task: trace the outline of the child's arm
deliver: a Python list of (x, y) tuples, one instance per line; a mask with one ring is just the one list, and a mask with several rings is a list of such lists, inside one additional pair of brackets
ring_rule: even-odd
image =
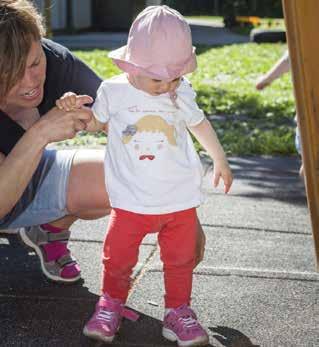
[(192, 133), (197, 139), (213, 160), (214, 164), (213, 183), (216, 188), (219, 183), (220, 177), (224, 180), (224, 190), (226, 194), (228, 192), (232, 184), (233, 178), (232, 173), (227, 160), (226, 156), (222, 147), (213, 128), (207, 119), (205, 119), (198, 124), (199, 125), (188, 127)]
[(273, 81), (289, 71), (290, 69), (290, 64), (288, 52), (286, 52), (275, 64), (267, 73), (263, 75), (257, 80), (256, 84), (256, 88), (257, 90), (261, 90), (270, 85)]
[[(62, 109), (68, 111), (84, 107), (85, 104), (91, 104), (93, 101), (92, 97), (91, 97), (87, 95), (76, 95), (75, 93), (71, 92), (66, 92), (61, 98), (56, 101), (56, 106), (60, 109)], [(94, 116), (93, 112), (91, 110), (91, 119), (86, 124), (85, 130), (89, 132), (103, 131), (107, 132), (107, 123), (103, 123), (97, 120)]]

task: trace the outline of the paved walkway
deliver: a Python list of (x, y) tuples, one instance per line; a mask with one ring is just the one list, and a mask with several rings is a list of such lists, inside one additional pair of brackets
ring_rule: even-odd
[[(210, 347), (247, 347), (319, 347), (319, 312), (318, 308), (319, 276), (316, 272), (311, 232), (303, 185), (298, 176), (298, 161), (294, 158), (273, 158), (252, 157), (248, 158), (231, 158), (230, 162), (236, 176), (231, 194), (226, 197), (221, 191), (212, 189), (210, 171), (205, 177), (206, 202), (199, 209), (199, 214), (207, 239), (205, 259), (194, 271), (193, 305), (210, 336)], [(83, 274), (83, 282), (77, 285), (56, 285), (45, 280), (39, 269), (39, 262), (34, 253), (21, 246), (16, 236), (0, 236), (0, 312), (1, 317), (0, 334), (0, 346), (54, 346), (59, 347), (102, 346), (82, 336), (81, 329), (92, 312), (99, 294), (101, 265), (100, 258), (107, 217), (93, 222), (77, 222), (73, 228), (71, 248), (81, 265)], [(175, 346), (161, 338), (161, 321), (163, 313), (163, 286), (161, 266), (155, 238), (152, 236), (144, 240), (140, 253), (139, 262), (134, 273), (135, 281), (128, 304), (142, 315), (137, 323), (125, 321), (119, 334), (112, 346), (134, 347), (154, 347)]]

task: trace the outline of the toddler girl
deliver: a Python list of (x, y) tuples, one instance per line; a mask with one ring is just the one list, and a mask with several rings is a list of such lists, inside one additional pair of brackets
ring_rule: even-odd
[[(182, 16), (176, 11), (166, 6), (150, 6), (140, 13), (132, 25), (126, 46), (111, 52), (109, 56), (124, 73), (102, 83), (92, 109), (95, 117), (88, 125), (87, 131), (101, 130), (108, 124), (108, 144), (106, 149), (105, 166), (106, 183), (112, 208), (107, 234), (104, 242), (102, 295), (91, 318), (84, 328), (84, 335), (111, 343), (120, 325), (122, 317), (135, 318), (130, 311), (124, 308), (130, 285), (130, 276), (138, 258), (138, 249), (145, 235), (157, 231), (163, 264), (165, 288), (165, 311), (162, 336), (172, 341), (177, 341), (179, 346), (198, 346), (208, 344), (208, 336), (190, 306), (192, 285), (192, 272), (194, 267), (197, 223), (196, 208), (202, 201), (201, 183), (202, 177), (201, 164), (187, 129), (196, 137), (214, 161), (213, 184), (217, 186), (221, 176), (224, 182), (226, 194), (232, 184), (232, 175), (223, 150), (212, 127), (195, 102), (195, 92), (183, 75), (196, 70), (195, 50), (192, 46), (190, 28)], [(87, 98), (69, 93), (56, 102), (59, 108), (80, 107)]]

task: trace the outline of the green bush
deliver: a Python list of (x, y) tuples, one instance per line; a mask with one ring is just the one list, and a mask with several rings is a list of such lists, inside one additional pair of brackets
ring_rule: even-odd
[(230, 16), (234, 15), (253, 16), (276, 18), (282, 18), (283, 16), (281, 0), (219, 0), (218, 4), (215, 0), (164, 0), (163, 3), (178, 10), (184, 15), (217, 15)]

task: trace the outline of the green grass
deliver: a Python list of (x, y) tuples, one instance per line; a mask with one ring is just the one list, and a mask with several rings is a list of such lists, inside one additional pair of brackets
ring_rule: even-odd
[(221, 16), (211, 16), (203, 15), (200, 15), (196, 16), (185, 16), (186, 19), (195, 20), (201, 20), (210, 21), (216, 23), (218, 23), (222, 24), (223, 22), (223, 17)]
[[(285, 29), (285, 25), (284, 20), (283, 18), (260, 18), (261, 23), (259, 27), (262, 28), (268, 28)], [(220, 16), (219, 16), (197, 15), (199, 16), (185, 16), (186, 19), (195, 20), (202, 20), (214, 23), (217, 23), (222, 24), (223, 22), (223, 18), (224, 17)]]
[[(262, 92), (255, 90), (255, 82), (257, 78), (271, 67), (287, 48), (283, 44), (266, 44), (260, 45), (252, 44), (233, 45), (215, 48), (205, 47), (198, 47), (198, 69), (188, 76), (197, 92), (197, 102), (207, 115), (214, 115), (223, 116), (224, 121), (217, 120), (212, 122), (227, 153), (233, 155), (265, 154), (270, 155), (281, 154), (286, 155), (295, 154), (294, 143), (294, 131), (293, 118), (295, 113), (291, 79), (289, 73), (276, 81)], [(107, 57), (105, 51), (97, 50), (89, 52), (74, 52), (85, 61), (104, 79), (120, 72)], [(105, 142), (105, 137), (99, 134), (89, 136), (84, 133), (71, 142), (66, 143), (73, 145), (97, 145)]]
[(230, 154), (295, 154), (293, 135), (294, 131), (292, 123), (295, 111), (290, 75), (286, 75), (261, 92), (255, 90), (255, 80), (269, 69), (283, 53), (286, 47), (280, 44), (266, 44), (262, 45), (250, 44), (243, 44), (211, 49), (199, 49), (199, 69), (191, 77), (194, 88), (197, 92), (199, 106), (208, 114), (229, 115), (236, 115), (227, 122), (215, 122), (214, 125), (225, 148)]

